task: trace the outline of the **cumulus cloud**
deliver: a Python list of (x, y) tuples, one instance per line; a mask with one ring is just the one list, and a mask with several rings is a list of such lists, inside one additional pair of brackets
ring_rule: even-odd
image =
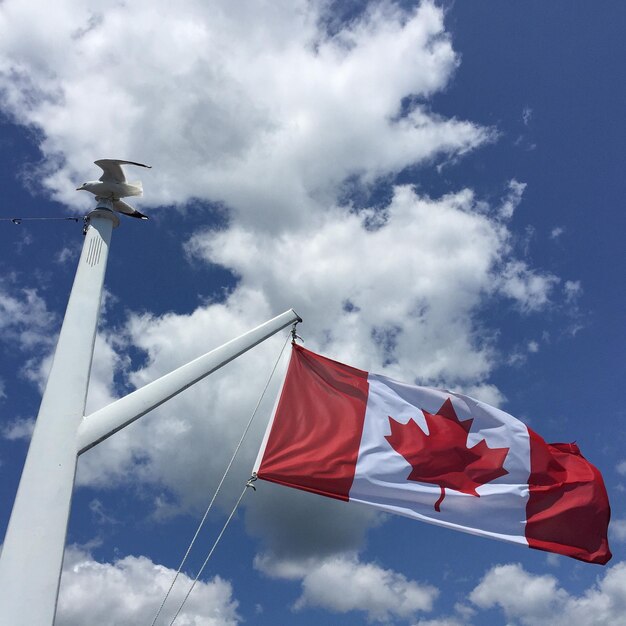
[(608, 569), (598, 582), (578, 596), (572, 595), (559, 586), (557, 579), (550, 575), (535, 575), (528, 572), (519, 564), (499, 565), (488, 571), (480, 583), (471, 593), (469, 597), (474, 604), (482, 609), (501, 608), (508, 620), (526, 626), (566, 626), (572, 624), (584, 624), (590, 626), (608, 626), (622, 622), (626, 609), (626, 563), (621, 562)]
[[(527, 309), (537, 309), (546, 303), (553, 278), (536, 274), (522, 262), (510, 260), (503, 275), (497, 274), (497, 266), (506, 256), (508, 232), (499, 220), (483, 212), (484, 204), (476, 202), (470, 189), (436, 199), (417, 195), (411, 187), (396, 187), (391, 203), (385, 209), (384, 222), (376, 228), (368, 228), (371, 211), (357, 213), (339, 210), (318, 220), (308, 232), (283, 233), (278, 239), (236, 225), (223, 231), (209, 231), (193, 236), (186, 249), (192, 254), (229, 268), (241, 277), (241, 285), (263, 290), (271, 302), (294, 305), (314, 328), (322, 330), (317, 346), (339, 357), (348, 353), (363, 369), (384, 368), (389, 375), (413, 379), (419, 375), (423, 381), (444, 381), (452, 385), (462, 380), (482, 380), (492, 365), (489, 346), (472, 327), (471, 312), (484, 296), (498, 289)], [(270, 247), (274, 254), (263, 254)]]
[(512, 617), (533, 620), (536, 625), (539, 621), (555, 613), (557, 607), (563, 603), (567, 595), (565, 591), (559, 588), (557, 579), (550, 575), (533, 575), (527, 572), (518, 564), (509, 564), (495, 567), (488, 571), (480, 583), (471, 593), (469, 598), (475, 605), (484, 609), (499, 606), (504, 610), (508, 618)]
[[(262, 228), (299, 219), (309, 211), (330, 205), (348, 175), (369, 182), (412, 164), (428, 161), (439, 155), (462, 154), (493, 138), (493, 132), (468, 122), (437, 116), (422, 101), (445, 86), (459, 62), (444, 27), (442, 11), (429, 1), (407, 13), (391, 3), (373, 3), (358, 18), (327, 31), (326, 3), (292, 0), (269, 4), (187, 1), (184, 13), (164, 0), (126, 4), (61, 1), (51, 22), (39, 20), (39, 5), (6, 0), (0, 22), (0, 92), (2, 105), (19, 123), (35, 127), (45, 135), (40, 147), (46, 159), (45, 184), (57, 200), (76, 206), (88, 200), (73, 192), (76, 182), (94, 171), (88, 167), (94, 157), (119, 155), (152, 162), (156, 169), (144, 175), (151, 205), (181, 204), (194, 197), (224, 203), (242, 220)], [(116, 128), (116, 133), (102, 133), (101, 128)]]
[[(145, 557), (126, 556), (111, 563), (102, 563), (94, 560), (90, 554), (82, 549), (71, 547), (66, 550), (56, 621), (59, 626), (81, 626), (88, 622), (105, 626), (131, 626), (151, 622), (176, 572), (154, 563)], [(218, 576), (206, 582), (199, 581), (176, 622), (189, 626), (234, 626), (242, 621), (237, 611), (238, 603), (234, 598), (231, 584)], [(193, 580), (181, 573), (162, 614), (171, 618)]]
[(293, 606), (296, 611), (309, 607), (323, 608), (335, 613), (345, 613), (356, 611), (365, 612), (369, 622), (387, 622), (393, 619), (409, 619), (415, 617), (417, 613), (431, 611), (439, 592), (435, 587), (409, 580), (403, 575), (392, 570), (386, 569), (374, 563), (364, 563), (355, 556), (345, 554), (318, 560), (310, 560), (304, 563), (291, 563), (277, 562), (268, 557), (257, 559), (256, 567), (269, 576), (291, 580), (300, 579), (302, 586), (302, 593)]

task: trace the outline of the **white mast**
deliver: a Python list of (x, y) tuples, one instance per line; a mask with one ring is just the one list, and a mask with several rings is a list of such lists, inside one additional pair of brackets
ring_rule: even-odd
[(88, 215), (85, 240), (47, 383), (44, 393), (0, 556), (0, 623), (12, 626), (51, 626), (54, 622), (77, 459), (78, 455), (285, 327), (301, 320), (291, 309), (251, 331), (87, 417), (84, 413), (103, 284), (112, 230), (119, 225), (119, 218), (112, 210), (115, 200), (99, 198), (98, 207)]

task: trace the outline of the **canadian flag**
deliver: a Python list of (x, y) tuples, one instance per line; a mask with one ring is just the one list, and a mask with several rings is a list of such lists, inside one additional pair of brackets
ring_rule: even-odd
[(453, 529), (566, 555), (588, 562), (604, 564), (611, 558), (606, 535), (611, 511), (601, 473), (582, 456), (576, 444), (548, 444), (522, 422), (503, 411), (461, 394), (402, 383), (345, 365), (295, 345), (284, 384), (255, 465), (257, 478), (347, 501), (358, 501), (392, 512)]

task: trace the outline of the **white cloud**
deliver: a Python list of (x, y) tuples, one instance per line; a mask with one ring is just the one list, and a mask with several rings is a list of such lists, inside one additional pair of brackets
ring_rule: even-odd
[(534, 575), (528, 572), (519, 564), (500, 565), (489, 570), (480, 583), (470, 594), (470, 600), (481, 609), (500, 608), (508, 619), (525, 626), (569, 626), (573, 624), (585, 624), (585, 626), (611, 626), (622, 622), (626, 609), (626, 563), (621, 562), (606, 570), (597, 583), (578, 596), (571, 595), (558, 585), (557, 579), (550, 575)]
[[(145, 557), (126, 556), (111, 563), (101, 563), (94, 560), (89, 553), (77, 548), (67, 548), (65, 557), (56, 622), (59, 626), (83, 626), (86, 622), (105, 626), (132, 626), (151, 622), (174, 576), (175, 571), (154, 563)], [(238, 603), (233, 597), (233, 591), (230, 583), (217, 576), (207, 582), (199, 581), (177, 620), (181, 625), (194, 626), (234, 626), (241, 622), (237, 609)], [(181, 573), (162, 615), (172, 618), (193, 580)]]
[(523, 312), (530, 312), (539, 310), (548, 304), (552, 290), (559, 281), (558, 277), (548, 273), (542, 273), (531, 269), (524, 261), (514, 260), (505, 264), (499, 278), (502, 292), (516, 301)]
[(36, 289), (30, 288), (15, 288), (10, 285), (0, 283), (0, 337), (5, 341), (16, 341), (22, 350), (29, 350), (44, 345), (50, 345), (51, 341), (50, 332), (56, 318), (47, 308), (45, 300), (41, 297)]
[(470, 396), (495, 407), (500, 407), (504, 405), (506, 401), (506, 397), (504, 395), (495, 385), (487, 383), (477, 383), (479, 384), (461, 385), (457, 386), (458, 391)]
[(95, 498), (89, 503), (89, 509), (96, 524), (101, 525), (114, 525), (120, 522), (114, 517), (107, 512), (102, 502), (99, 499)]
[(368, 229), (368, 220), (375, 214), (371, 211), (357, 213), (336, 210), (334, 214), (312, 221), (307, 231), (284, 233), (278, 238), (236, 226), (224, 231), (210, 231), (196, 235), (187, 246), (190, 253), (231, 269), (242, 279), (239, 287), (260, 290), (281, 308), (293, 305), (320, 336), (314, 344), (338, 357), (348, 353), (359, 367), (382, 369), (394, 377), (458, 384), (460, 380), (482, 380), (491, 367), (490, 345), (472, 328), (471, 313), (485, 295), (494, 292), (494, 283), (504, 294), (513, 298), (525, 309), (539, 309), (548, 302), (550, 287), (555, 278), (534, 273), (521, 261), (507, 261), (505, 274), (499, 277), (496, 266), (506, 257), (508, 232), (498, 220), (489, 217), (468, 189), (439, 199), (418, 196), (410, 187), (397, 187), (391, 204), (386, 207), (383, 226)]
[[(0, 25), (0, 91), (3, 105), (20, 123), (37, 127), (44, 133), (40, 148), (47, 159), (45, 183), (57, 200), (76, 206), (88, 200), (74, 191), (76, 181), (94, 175), (93, 158), (116, 155), (152, 163), (156, 169), (144, 175), (149, 201), (153, 206), (184, 202), (193, 198), (224, 202), (242, 219), (261, 228), (297, 221), (309, 211), (331, 205), (346, 176), (357, 176), (367, 182), (437, 156), (464, 153), (493, 138), (493, 132), (471, 123), (437, 116), (417, 101), (404, 117), (399, 117), (402, 100), (410, 95), (422, 99), (445, 87), (458, 62), (443, 24), (443, 11), (428, 1), (409, 13), (390, 3), (375, 3), (358, 18), (330, 35), (324, 25), (326, 3), (291, 0), (271, 4), (189, 1), (182, 12), (165, 0), (130, 3), (59, 1), (53, 20), (41, 20), (41, 5), (6, 0)], [(115, 133), (103, 133), (101, 128), (116, 128)]]
[(565, 231), (564, 227), (557, 226), (552, 229), (550, 234), (550, 238), (555, 240), (559, 238)]
[(575, 302), (582, 294), (582, 287), (580, 281), (576, 281), (566, 280), (563, 286), (563, 290), (565, 297), (567, 303), (571, 304)]
[(509, 219), (512, 217), (515, 210), (520, 203), (525, 189), (527, 185), (514, 179), (509, 182), (509, 187), (507, 196), (504, 198), (499, 210), (501, 216), (505, 219)]
[(366, 613), (368, 621), (385, 622), (395, 618), (408, 619), (413, 618), (418, 612), (431, 611), (439, 592), (435, 587), (409, 580), (403, 575), (392, 570), (385, 569), (375, 563), (365, 563), (352, 555), (339, 555), (317, 560), (310, 559), (301, 563), (287, 563), (277, 562), (268, 557), (257, 559), (255, 566), (267, 575), (290, 580), (301, 579), (302, 592), (294, 606), (295, 611), (310, 607), (319, 607), (335, 613), (344, 613), (359, 611)]
[(624, 460), (619, 463), (616, 467), (617, 472), (622, 475), (626, 475), (626, 460)]
[(520, 618), (537, 620), (535, 624), (553, 614), (566, 598), (566, 592), (559, 588), (557, 579), (550, 575), (533, 575), (525, 571), (520, 564), (510, 564), (495, 567), (488, 571), (480, 583), (471, 593), (469, 597), (474, 604), (483, 609), (499, 606), (504, 610), (507, 618)]
[(531, 340), (525, 345), (519, 346), (521, 345), (516, 346), (506, 358), (507, 365), (514, 367), (521, 367), (527, 362), (529, 353), (532, 354), (539, 352), (540, 345), (536, 340)]
[(114, 387), (114, 380), (115, 376), (124, 374), (130, 363), (128, 358), (120, 354), (115, 348), (116, 337), (114, 333), (109, 333), (100, 331), (96, 336), (89, 388), (86, 406), (86, 414), (89, 414), (106, 405), (116, 398)]
[(554, 553), (547, 553), (546, 556), (546, 563), (551, 567), (558, 567), (562, 564), (561, 563), (563, 557)]
[(527, 362), (527, 355), (519, 350), (515, 350), (510, 354), (509, 354), (506, 360), (507, 365), (514, 367), (520, 367)]
[(8, 440), (28, 440), (31, 438), (34, 427), (35, 421), (33, 418), (17, 418), (2, 427), (2, 436)]
[(615, 540), (619, 542), (626, 542), (626, 519), (612, 519), (610, 523), (610, 527), (611, 537)]
[(59, 250), (55, 256), (55, 260), (58, 264), (63, 265), (73, 261), (77, 260), (80, 254), (80, 247), (76, 246), (66, 246)]
[(464, 620), (460, 620), (454, 617), (440, 617), (440, 618), (421, 620), (416, 621), (413, 626), (466, 626), (470, 623)]
[(5, 381), (1, 378), (0, 379), (0, 400), (7, 397), (6, 391), (6, 385)]

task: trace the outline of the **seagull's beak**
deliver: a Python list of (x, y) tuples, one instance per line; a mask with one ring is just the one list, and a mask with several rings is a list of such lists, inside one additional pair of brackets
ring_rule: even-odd
[(76, 188), (76, 190), (83, 190), (83, 186)]

